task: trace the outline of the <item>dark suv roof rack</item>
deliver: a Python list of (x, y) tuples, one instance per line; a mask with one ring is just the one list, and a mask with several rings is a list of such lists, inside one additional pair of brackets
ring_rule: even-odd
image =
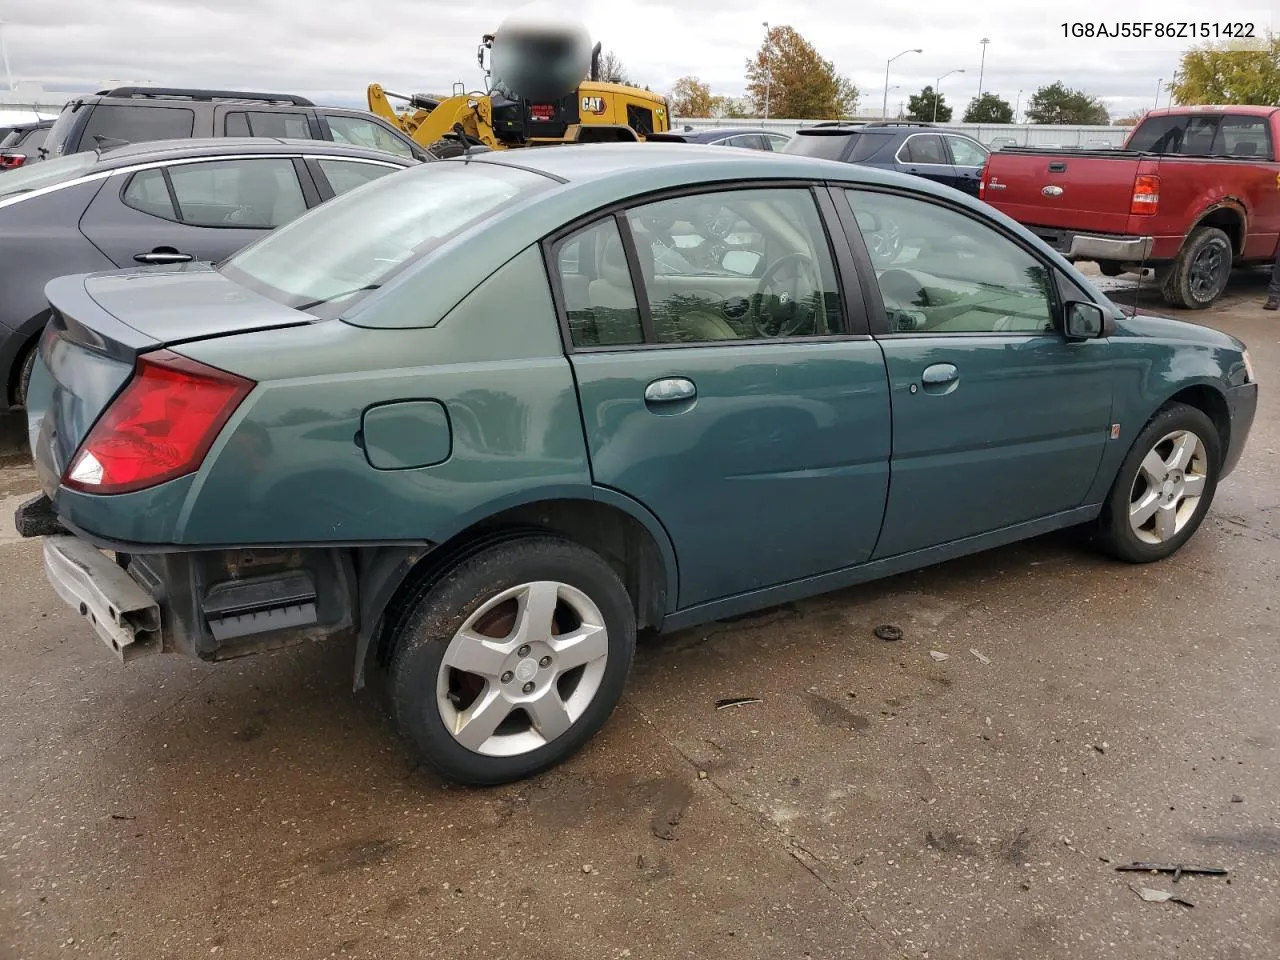
[(937, 125), (931, 122), (902, 120), (883, 120), (867, 122), (866, 126), (873, 127), (893, 127), (897, 126), (906, 127), (933, 127)]
[(863, 126), (868, 125), (868, 121), (852, 120), (835, 120), (833, 121), (824, 121), (811, 125), (810, 129), (820, 127), (825, 128), (847, 126)]
[(118, 98), (148, 97), (163, 98), (180, 98), (194, 100), (220, 100), (253, 101), (276, 103), (286, 103), (298, 106), (315, 106), (311, 100), (295, 95), (237, 91), (156, 87), (124, 86), (98, 92), (99, 96)]

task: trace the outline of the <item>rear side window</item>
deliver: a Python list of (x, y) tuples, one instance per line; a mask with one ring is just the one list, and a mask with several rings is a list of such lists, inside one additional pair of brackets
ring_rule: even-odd
[(224, 127), (225, 135), (229, 137), (269, 137), (299, 139), (312, 139), (313, 135), (306, 115), (301, 113), (289, 112), (238, 111), (229, 113), (225, 116)]
[(856, 143), (860, 136), (859, 134), (840, 133), (806, 133), (802, 132), (797, 134), (785, 148), (783, 152), (797, 155), (836, 160), (841, 158), (848, 143), (852, 140)]
[(194, 112), (187, 108), (159, 107), (147, 105), (129, 106), (101, 104), (94, 106), (80, 143), (86, 149), (93, 149), (95, 136), (135, 143), (148, 141), (191, 138), (194, 127)]
[(193, 226), (272, 229), (290, 221), (306, 211), (306, 205), (292, 161), (280, 157), (238, 160), (201, 162), (142, 171), (134, 175), (126, 186), (121, 198), (126, 205), (141, 212)]

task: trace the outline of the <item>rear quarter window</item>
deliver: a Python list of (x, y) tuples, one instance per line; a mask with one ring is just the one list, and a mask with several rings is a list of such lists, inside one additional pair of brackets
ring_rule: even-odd
[(82, 148), (93, 149), (95, 136), (135, 143), (154, 140), (180, 139), (191, 138), (194, 128), (194, 111), (188, 108), (144, 105), (130, 106), (98, 103), (93, 108), (81, 139)]

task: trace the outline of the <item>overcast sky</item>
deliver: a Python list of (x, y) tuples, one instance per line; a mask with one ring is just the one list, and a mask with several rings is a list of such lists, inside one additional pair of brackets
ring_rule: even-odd
[[(920, 0), (867, 7), (842, 0), (685, 0), (564, 0), (561, 9), (585, 22), (593, 38), (620, 57), (634, 81), (665, 93), (676, 78), (692, 73), (710, 84), (715, 93), (741, 94), (745, 60), (761, 45), (764, 21), (796, 28), (861, 89), (861, 109), (880, 109), (886, 59), (908, 48), (923, 48), (894, 60), (890, 75), (889, 108), (948, 71), (964, 69), (942, 80), (941, 91), (959, 113), (978, 88), (982, 37), (989, 37), (982, 88), (1024, 104), (1035, 87), (1058, 80), (1100, 97), (1116, 118), (1154, 104), (1158, 78), (1170, 78), (1189, 40), (1063, 39), (1062, 20), (1255, 21), (1259, 33), (1272, 24), (1270, 13), (1232, 2), (1194, 5), (1184, 0), (1078, 0), (1070, 5), (1022, 0)], [(0, 0), (14, 80), (42, 81), (48, 89), (78, 90), (111, 80), (293, 92), (328, 103), (363, 104), (365, 87), (373, 81), (399, 92), (448, 91), (457, 80), (477, 89), (483, 80), (474, 57), (479, 39), (520, 3), (444, 3), (433, 0), (216, 0)]]

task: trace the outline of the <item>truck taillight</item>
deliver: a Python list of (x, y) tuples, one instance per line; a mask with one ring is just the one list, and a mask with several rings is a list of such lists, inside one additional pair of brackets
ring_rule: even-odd
[(1131, 215), (1151, 215), (1157, 212), (1159, 200), (1159, 177), (1151, 175), (1139, 175), (1135, 179), (1130, 211)]
[(984, 164), (980, 174), (979, 180), (978, 195), (979, 199), (985, 199), (986, 188), (989, 162)]
[(140, 357), (134, 377), (96, 423), (67, 468), (61, 483), (72, 489), (94, 494), (118, 494), (148, 488), (196, 471), (220, 431), (255, 383), (163, 349)]

